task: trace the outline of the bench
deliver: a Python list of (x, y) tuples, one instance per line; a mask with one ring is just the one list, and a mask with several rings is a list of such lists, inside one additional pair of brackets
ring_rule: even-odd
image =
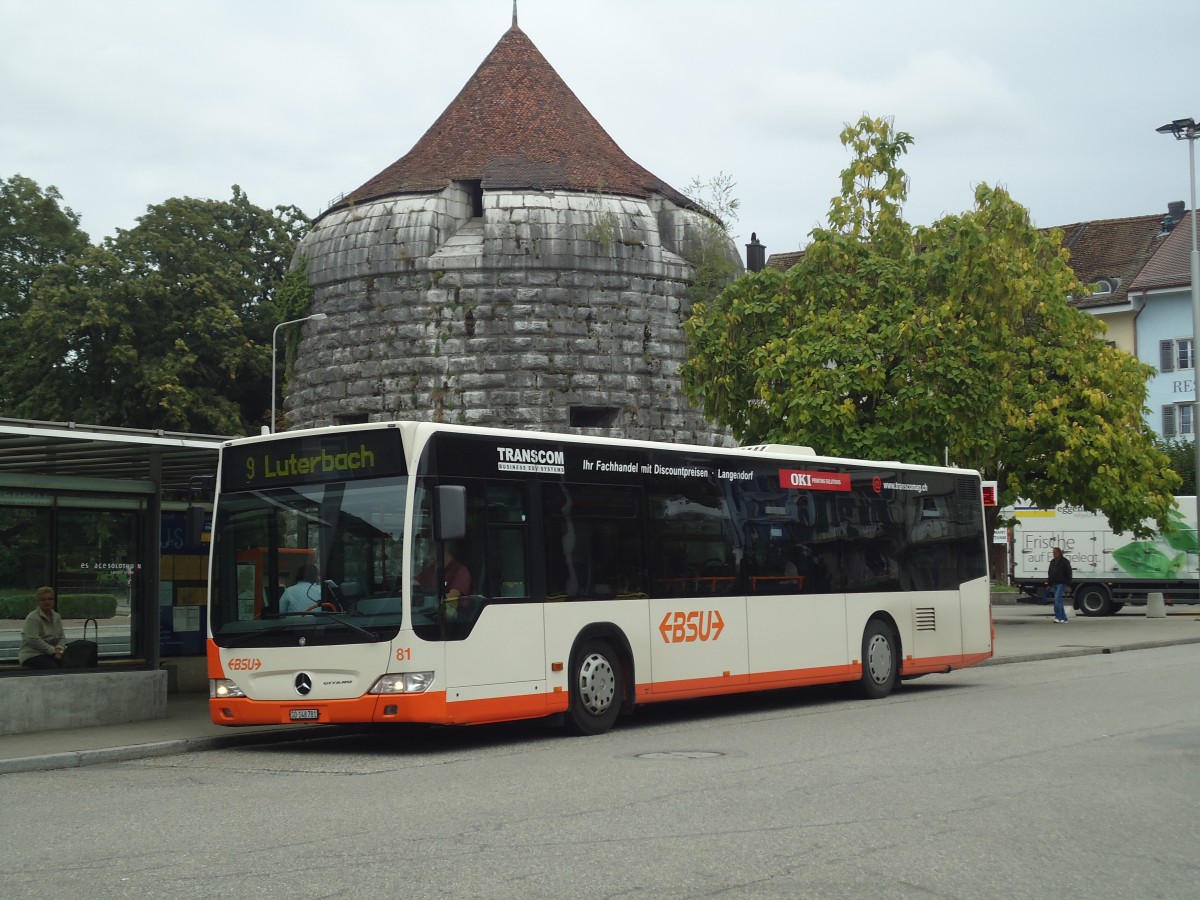
[(25, 733), (143, 721), (166, 718), (168, 677), (167, 670), (129, 669), (130, 660), (121, 660), (125, 667), (102, 665), (99, 669), (55, 671), (36, 671), (15, 667), (20, 671), (3, 673), (3, 688), (0, 692), (0, 735)]

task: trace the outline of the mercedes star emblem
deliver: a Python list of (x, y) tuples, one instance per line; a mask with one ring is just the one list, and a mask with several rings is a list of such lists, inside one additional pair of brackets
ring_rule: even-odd
[(307, 695), (312, 689), (312, 679), (308, 674), (302, 672), (297, 675), (294, 683), (296, 692), (302, 696)]

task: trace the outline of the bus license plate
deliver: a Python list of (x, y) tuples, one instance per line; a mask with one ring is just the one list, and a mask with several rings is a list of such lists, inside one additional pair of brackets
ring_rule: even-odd
[(293, 721), (308, 721), (319, 720), (319, 709), (290, 709), (290, 719)]

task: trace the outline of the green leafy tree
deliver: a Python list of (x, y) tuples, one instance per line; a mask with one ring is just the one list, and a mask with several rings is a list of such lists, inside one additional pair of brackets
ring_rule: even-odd
[(20, 352), (23, 337), (18, 334), (17, 322), (28, 312), (32, 299), (34, 284), (48, 268), (82, 255), (90, 246), (88, 237), (80, 228), (78, 216), (61, 202), (63, 198), (53, 185), (43, 190), (35, 181), (20, 175), (16, 175), (5, 181), (0, 181), (0, 410), (10, 406), (11, 388), (6, 362)]
[(1196, 466), (1195, 447), (1192, 442), (1183, 440), (1163, 440), (1159, 439), (1158, 446), (1167, 457), (1171, 469), (1180, 477), (1180, 483), (1176, 491), (1180, 495), (1192, 496), (1196, 495)]
[(149, 208), (133, 229), (123, 231), (79, 257), (48, 268), (34, 286), (32, 303), (18, 324), (22, 352), (8, 362), (11, 396), (6, 413), (23, 417), (222, 434), (249, 433), (265, 422), (270, 403), (270, 334), (295, 291), (281, 303), (275, 292), (285, 281), (297, 241), (309, 222), (296, 207), (259, 208), (235, 185), (229, 201), (176, 198)]
[(0, 321), (22, 315), (29, 307), (33, 285), (44, 269), (82, 254), (90, 245), (87, 235), (81, 230), (78, 216), (68, 207), (61, 205), (62, 196), (53, 185), (43, 190), (32, 180), (19, 174), (0, 182)]
[(1046, 234), (1031, 226), (1027, 211), (1000, 188), (979, 185), (972, 211), (915, 229), (901, 218), (908, 182), (898, 163), (913, 139), (884, 120), (865, 116), (840, 135), (854, 156), (831, 207), (827, 228), (816, 229), (802, 259), (786, 274), (771, 269), (745, 275), (710, 302), (695, 305), (688, 323), (691, 357), (683, 369), (688, 396), (744, 443), (767, 441), (808, 444), (826, 454), (965, 465), (999, 481), (1001, 504), (1021, 496), (1046, 505), (1066, 501), (1105, 513), (1115, 528), (1140, 531), (1146, 517), (1165, 524), (1178, 481), (1143, 420), (1147, 380), (1153, 369), (1098, 339), (1096, 320), (1068, 305), (1068, 297), (1085, 291), (1070, 268), (1059, 234)]

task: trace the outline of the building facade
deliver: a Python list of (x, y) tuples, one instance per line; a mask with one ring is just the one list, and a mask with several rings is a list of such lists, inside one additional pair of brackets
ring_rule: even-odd
[(1147, 383), (1147, 426), (1166, 439), (1195, 438), (1196, 377), (1189, 264), (1191, 215), (1182, 202), (1170, 203), (1166, 214), (1074, 224), (1064, 227), (1064, 244), (1071, 253), (1071, 265), (1080, 279), (1092, 288), (1091, 296), (1074, 301), (1075, 306), (1099, 318), (1108, 327), (1104, 338), (1157, 370)]
[(462, 90), (409, 153), (344, 197), (319, 217), (297, 252), (306, 262), (315, 297), (311, 310), (329, 318), (306, 324), (283, 406), (290, 426), (303, 427), (405, 418), (721, 445), (730, 439), (684, 399), (679, 370), (686, 358), (686, 321), (697, 260), (714, 251), (741, 269), (738, 252), (710, 213), (627, 157), (514, 22)]

